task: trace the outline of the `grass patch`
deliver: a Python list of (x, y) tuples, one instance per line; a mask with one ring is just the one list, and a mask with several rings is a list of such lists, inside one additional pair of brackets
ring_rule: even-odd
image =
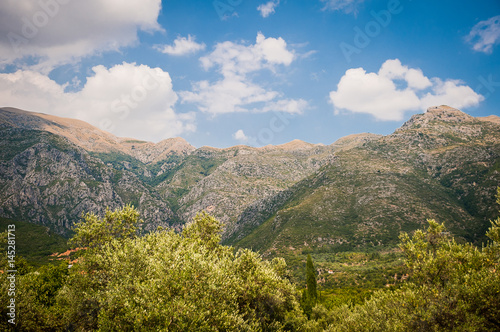
[(25, 258), (29, 263), (35, 266), (38, 266), (46, 264), (50, 262), (49, 257), (52, 253), (66, 251), (69, 247), (66, 239), (50, 230), (48, 227), (21, 221), (16, 221), (4, 218), (0, 218), (0, 231), (2, 232), (8, 229), (8, 225), (14, 224), (15, 226), (16, 256)]

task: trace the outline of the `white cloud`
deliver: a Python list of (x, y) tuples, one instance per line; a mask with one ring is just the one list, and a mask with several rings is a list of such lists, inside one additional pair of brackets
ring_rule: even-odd
[(302, 99), (281, 99), (281, 100), (270, 102), (266, 104), (263, 108), (254, 110), (257, 111), (263, 112), (274, 111), (283, 112), (291, 114), (302, 114), (305, 110), (309, 108), (308, 102)]
[(500, 43), (500, 14), (487, 20), (479, 22), (474, 26), (469, 34), (466, 38), (467, 41), (473, 44), (473, 50), (486, 53), (492, 53), (493, 45)]
[(22, 1), (0, 1), (0, 66), (13, 63), (17, 60), (27, 57), (33, 57), (37, 65), (33, 68), (47, 72), (57, 65), (74, 61), (82, 57), (105, 51), (115, 50), (137, 43), (137, 30), (150, 31), (162, 30), (157, 21), (161, 6), (161, 0), (125, 0), (118, 2), (111, 0), (91, 0), (81, 1), (59, 0), (26, 0)]
[(195, 38), (188, 34), (188, 38), (179, 36), (174, 42), (174, 45), (163, 45), (156, 48), (163, 53), (179, 56), (197, 52), (201, 50), (205, 49), (206, 45), (203, 43), (199, 43), (195, 42)]
[(249, 137), (247, 137), (242, 129), (241, 129), (237, 131), (233, 134), (233, 137), (234, 139), (243, 143), (245, 143), (249, 141)]
[(330, 100), (334, 107), (336, 113), (343, 111), (370, 114), (380, 120), (402, 120), (406, 111), (424, 110), (431, 106), (445, 104), (459, 108), (464, 108), (476, 105), (485, 98), (475, 92), (471, 88), (456, 80), (449, 80), (443, 81), (438, 78), (427, 79), (420, 69), (414, 69), (403, 66), (399, 59), (385, 61), (378, 73), (368, 73), (362, 68), (349, 69), (340, 80), (335, 91), (330, 91)]
[(272, 14), (276, 13), (275, 12), (275, 8), (279, 5), (280, 0), (276, 0), (274, 1), (270, 1), (264, 4), (259, 5), (257, 8), (257, 10), (259, 10), (262, 17), (266, 18)]
[(459, 80), (447, 80), (443, 82), (440, 78), (434, 78), (432, 91), (425, 94), (421, 99), (421, 109), (427, 108), (428, 106), (449, 105), (460, 109), (478, 105), (484, 98), (483, 96), (478, 94), (471, 88), (465, 85)]
[(215, 66), (219, 66), (221, 72), (224, 76), (243, 75), (266, 68), (271, 69), (276, 65), (290, 65), (294, 59), (294, 53), (288, 50), (286, 42), (281, 38), (266, 38), (263, 34), (259, 32), (254, 45), (247, 46), (227, 41), (216, 45), (215, 50), (209, 55), (200, 59), (203, 67), (207, 70)]
[(244, 77), (238, 76), (232, 76), (216, 82), (212, 84), (206, 81), (197, 82), (193, 86), (193, 91), (180, 92), (183, 102), (197, 103), (200, 110), (207, 113), (216, 114), (243, 112), (247, 111), (246, 106), (256, 103), (264, 103), (269, 102), (276, 98), (279, 94), (274, 91), (267, 91), (261, 87), (251, 82), (246, 82)]
[(178, 99), (177, 95), (173, 90), (171, 78), (168, 73), (160, 69), (132, 63), (124, 63), (108, 69), (103, 66), (93, 67), (94, 75), (87, 78), (87, 82), (79, 92), (65, 92), (66, 85), (60, 85), (45, 75), (34, 71), (22, 70), (9, 74), (0, 74), (0, 99), (5, 106), (11, 106), (27, 110), (84, 120), (96, 126), (120, 136), (126, 136), (155, 141), (196, 130), (194, 113), (181, 114), (174, 112), (174, 106)]
[(267, 68), (273, 73), (278, 65), (289, 66), (295, 58), (294, 53), (288, 50), (286, 42), (281, 38), (266, 38), (262, 33), (258, 33), (255, 44), (248, 46), (231, 42), (225, 42), (217, 44), (213, 52), (207, 56), (200, 58), (201, 63), (205, 70), (216, 68), (223, 78), (215, 82), (202, 81), (194, 83), (191, 91), (185, 91), (180, 93), (183, 102), (196, 103), (201, 111), (214, 114), (251, 111), (256, 112), (278, 111), (282, 112), (301, 113), (308, 107), (304, 100), (280, 99), (281, 93), (272, 90), (268, 90), (252, 81), (247, 75)]
[(364, 2), (364, 0), (320, 0), (325, 3), (323, 10), (329, 10), (334, 11), (341, 10), (345, 12), (346, 13), (351, 13), (351, 12), (355, 14), (358, 12), (357, 8), (360, 4)]
[(432, 86), (431, 82), (428, 78), (424, 76), (421, 70), (419, 69), (408, 68), (407, 66), (403, 66), (397, 58), (393, 60), (387, 60), (382, 66), (379, 71), (379, 75), (387, 78), (393, 80), (404, 80), (408, 85), (408, 87), (413, 88), (420, 90)]

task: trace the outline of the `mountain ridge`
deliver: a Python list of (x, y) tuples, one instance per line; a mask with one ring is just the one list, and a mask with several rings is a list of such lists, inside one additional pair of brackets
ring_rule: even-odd
[(183, 153), (196, 149), (182, 138), (179, 137), (166, 139), (156, 143), (144, 141), (126, 137), (118, 137), (91, 125), (84, 121), (75, 119), (67, 118), (51, 115), (26, 111), (14, 108), (0, 108), (0, 121), (26, 129), (35, 129), (47, 131), (57, 135), (63, 136), (76, 145), (80, 146), (90, 152), (106, 153), (117, 151), (127, 154), (144, 162), (148, 163), (156, 161), (170, 152)]
[(237, 246), (250, 247), (269, 255), (288, 247), (293, 252), (307, 250), (337, 250), (342, 247), (394, 245), (398, 231), (416, 229), (428, 218), (449, 220), (452, 230), (469, 239), (477, 240), (494, 211), (490, 208), (494, 191), (500, 180), (500, 122), (498, 117), (475, 118), (449, 106), (439, 106), (413, 116), (392, 134), (385, 136), (367, 133), (346, 136), (329, 145), (313, 144), (297, 140), (275, 146), (270, 145), (257, 148), (241, 145), (222, 149), (209, 147), (195, 148), (181, 138), (168, 139), (157, 143), (117, 137), (82, 122), (6, 108), (0, 109), (0, 143), (2, 147), (0, 162), (0, 217), (25, 220), (48, 226), (64, 235), (84, 212), (102, 213), (106, 207), (115, 208), (130, 202), (138, 208), (145, 222), (143, 231), (153, 230), (160, 225), (180, 230), (198, 211), (206, 210), (225, 223), (223, 242)]
[[(197, 149), (187, 142), (184, 138), (178, 137), (164, 139), (156, 143), (137, 139), (129, 137), (119, 137), (98, 128), (82, 120), (56, 116), (43, 113), (32, 112), (11, 107), (2, 107), (0, 110), (0, 121), (4, 123), (8, 123), (12, 126), (22, 127), (26, 129), (37, 129), (47, 131), (67, 138), (76, 145), (85, 144), (81, 146), (91, 152), (110, 152), (114, 149), (129, 154), (135, 158), (139, 155), (133, 152), (131, 147), (141, 150), (143, 146), (162, 149), (164, 145), (168, 147), (164, 149), (168, 152), (182, 153), (186, 151), (193, 151)], [(320, 143), (316, 144), (306, 142), (298, 139), (278, 145), (268, 145), (260, 147), (254, 147), (246, 145), (239, 145), (223, 148), (205, 146), (199, 147), (204, 149), (227, 150), (231, 150), (239, 148), (254, 149), (260, 149), (264, 150), (269, 149), (296, 149), (325, 145)], [(138, 159), (150, 162), (158, 161), (158, 156), (154, 158), (143, 157)]]

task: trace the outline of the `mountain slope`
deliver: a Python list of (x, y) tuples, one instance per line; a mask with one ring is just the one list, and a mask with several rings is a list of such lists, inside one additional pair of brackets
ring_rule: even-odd
[(153, 143), (134, 139), (117, 137), (107, 132), (101, 130), (83, 121), (39, 113), (29, 112), (13, 108), (0, 108), (0, 128), (17, 128), (22, 129), (46, 131), (56, 135), (64, 137), (70, 142), (84, 149), (89, 152), (100, 153), (115, 153), (128, 155), (144, 163), (158, 162), (164, 159), (170, 154), (187, 154), (193, 151), (195, 148), (181, 138), (173, 138), (164, 140), (158, 143)]
[(347, 248), (395, 245), (399, 231), (410, 231), (423, 226), (426, 219), (433, 218), (446, 222), (452, 232), (469, 240), (480, 240), (494, 213), (494, 197), (496, 186), (500, 185), (500, 126), (496, 118), (476, 119), (457, 110), (445, 106), (429, 109), (427, 113), (415, 116), (393, 134), (355, 147), (337, 151), (334, 160), (312, 176), (296, 185), (292, 193), (270, 214), (262, 214), (250, 223), (257, 226), (249, 236), (231, 239), (230, 243), (245, 247), (251, 247), (266, 253), (314, 251), (333, 251)]
[(236, 232), (230, 227), (241, 211), (254, 202), (286, 188), (317, 170), (331, 154), (331, 147), (295, 141), (279, 146), (267, 146), (259, 149), (242, 146), (225, 149), (218, 149), (207, 147), (196, 149), (180, 138), (170, 139), (155, 143), (116, 137), (81, 121), (67, 119), (9, 108), (0, 109), (0, 138), (3, 150), (0, 162), (0, 186), (5, 190), (0, 196), (1, 207), (0, 216), (50, 225), (64, 234), (80, 216), (83, 211), (101, 213), (106, 206), (113, 208), (130, 202), (140, 209), (141, 215), (148, 223), (145, 229), (151, 229), (161, 224), (179, 228), (200, 210), (217, 206), (212, 212), (228, 224), (227, 233)]
[(500, 185), (500, 122), (498, 117), (475, 118), (453, 108), (443, 106), (429, 109), (425, 114), (416, 115), (391, 135), (358, 134), (345, 137), (328, 146), (311, 144), (297, 140), (282, 145), (257, 148), (239, 146), (223, 149), (204, 147), (196, 149), (180, 138), (169, 139), (156, 143), (116, 137), (80, 121), (7, 108), (0, 109), (0, 216), (49, 226), (64, 235), (85, 211), (102, 213), (106, 207), (114, 208), (130, 202), (138, 208), (148, 231), (162, 225), (179, 229), (199, 211), (205, 209), (227, 224), (223, 235), (225, 243), (257, 249), (268, 254), (273, 252), (334, 251), (345, 248), (395, 245), (399, 231), (419, 228), (428, 217), (448, 222), (452, 232), (468, 239), (479, 240), (494, 213), (493, 200), (496, 186)]
[(156, 193), (147, 188), (132, 172), (115, 170), (64, 138), (44, 131), (10, 128), (0, 130), (0, 187), (2, 191), (0, 197), (0, 215), (7, 218), (46, 225), (60, 233), (66, 233), (84, 212), (102, 213), (106, 207), (115, 208), (127, 203), (133, 203), (140, 208), (144, 218), (148, 218), (152, 224), (157, 223), (167, 225), (172, 213), (165, 202), (161, 201)]

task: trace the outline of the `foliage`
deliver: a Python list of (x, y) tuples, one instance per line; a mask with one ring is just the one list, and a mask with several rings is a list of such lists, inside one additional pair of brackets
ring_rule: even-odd
[(120, 241), (129, 238), (135, 238), (137, 229), (136, 224), (143, 222), (138, 220), (139, 214), (131, 205), (127, 205), (122, 209), (116, 209), (114, 212), (107, 209), (104, 218), (101, 219), (93, 213), (88, 213), (83, 216), (83, 221), (75, 225), (75, 234), (69, 242), (76, 247), (87, 247), (91, 248), (100, 247), (114, 240)]
[[(409, 278), (401, 286), (374, 292), (367, 288), (357, 293), (350, 289), (334, 290), (335, 295), (318, 292), (316, 269), (311, 254), (307, 256), (305, 279), (307, 286), (300, 296), (287, 277), (285, 260), (281, 257), (265, 261), (256, 253), (247, 249), (236, 250), (220, 244), (222, 225), (216, 219), (204, 212), (197, 215), (181, 232), (160, 230), (141, 237), (136, 236), (136, 225), (139, 221), (137, 211), (129, 205), (120, 210), (107, 211), (103, 219), (88, 213), (76, 228), (72, 244), (88, 248), (70, 270), (66, 263), (44, 266), (33, 272), (28, 269), (17, 276), (16, 301), (18, 320), (17, 330), (33, 331), (289, 331), (498, 331), (500, 327), (500, 217), (495, 219), (487, 233), (490, 241), (481, 248), (453, 239), (442, 224), (429, 219), (427, 229), (399, 235)], [(341, 263), (348, 256), (356, 263), (368, 261), (384, 261), (387, 254), (350, 253), (335, 256)], [(9, 283), (3, 274), (0, 278), (0, 301), (7, 304)], [(6, 321), (7, 307), (2, 306), (0, 330), (7, 330), (10, 326)], [(332, 302), (332, 296), (344, 297), (346, 304)], [(500, 205), (500, 188), (497, 201)]]
[(66, 239), (52, 231), (47, 227), (26, 222), (10, 220), (11, 219), (0, 218), (0, 230), (7, 230), (8, 225), (15, 225), (16, 249), (16, 258), (23, 256), (30, 265), (38, 266), (49, 263), (49, 255), (55, 252), (64, 252), (69, 248)]
[(428, 220), (429, 226), (426, 231), (418, 230), (411, 236), (405, 233), (400, 236), (402, 249), (406, 257), (405, 261), (410, 273), (410, 281), (401, 289), (385, 292), (380, 291), (364, 304), (350, 310), (347, 306), (339, 307), (332, 312), (335, 324), (330, 325), (329, 331), (405, 331), (409, 330), (428, 331), (446, 331), (450, 330), (471, 331), (495, 331), (500, 329), (500, 273), (498, 269), (500, 261), (500, 218), (496, 218), (486, 235), (493, 241), (480, 249), (468, 243), (460, 244), (450, 237), (444, 226), (433, 220)]
[(315, 270), (312, 259), (310, 255), (307, 256), (306, 271), (306, 289), (303, 290), (301, 298), (301, 306), (305, 314), (309, 317), (311, 316), (313, 307), (317, 304), (318, 297), (317, 290), (316, 270)]
[(313, 302), (315, 304), (317, 300), (318, 295), (317, 292), (317, 288), (316, 271), (314, 267), (312, 259), (310, 255), (307, 256), (306, 270), (306, 274), (307, 292), (308, 296)]
[[(37, 271), (25, 274), (16, 274), (15, 305), (16, 303), (16, 331), (52, 331), (62, 328), (59, 309), (55, 304), (57, 295), (66, 282), (68, 275), (68, 266), (66, 262), (62, 262), (58, 265), (47, 264), (41, 267)], [(1, 274), (0, 303), (8, 303), (12, 297), (9, 295), (8, 288), (9, 284), (5, 274)], [(1, 315), (0, 330), (4, 331), (11, 330), (12, 325), (6, 321), (8, 319), (6, 306), (2, 306), (0, 311)]]
[(216, 248), (221, 240), (220, 233), (222, 230), (222, 224), (204, 211), (194, 217), (192, 222), (186, 225), (183, 230), (182, 234), (184, 238), (192, 240), (197, 242), (201, 245), (203, 245), (209, 248)]
[(246, 249), (235, 251), (230, 247), (219, 245), (221, 224), (206, 213), (199, 214), (180, 234), (173, 231), (160, 230), (141, 237), (136, 237), (133, 226), (138, 222), (136, 212), (131, 206), (112, 212), (108, 211), (103, 219), (88, 213), (84, 221), (77, 226), (72, 242), (76, 245), (89, 247), (68, 272), (67, 266), (43, 269), (19, 278), (19, 290), (23, 300), (18, 305), (19, 314), (23, 316), (23, 330), (44, 330), (56, 331), (61, 330), (88, 331), (92, 330), (115, 331), (258, 331), (302, 330), (307, 321), (300, 310), (296, 288), (284, 277), (286, 268), (284, 260), (279, 258), (266, 262), (256, 253)]

